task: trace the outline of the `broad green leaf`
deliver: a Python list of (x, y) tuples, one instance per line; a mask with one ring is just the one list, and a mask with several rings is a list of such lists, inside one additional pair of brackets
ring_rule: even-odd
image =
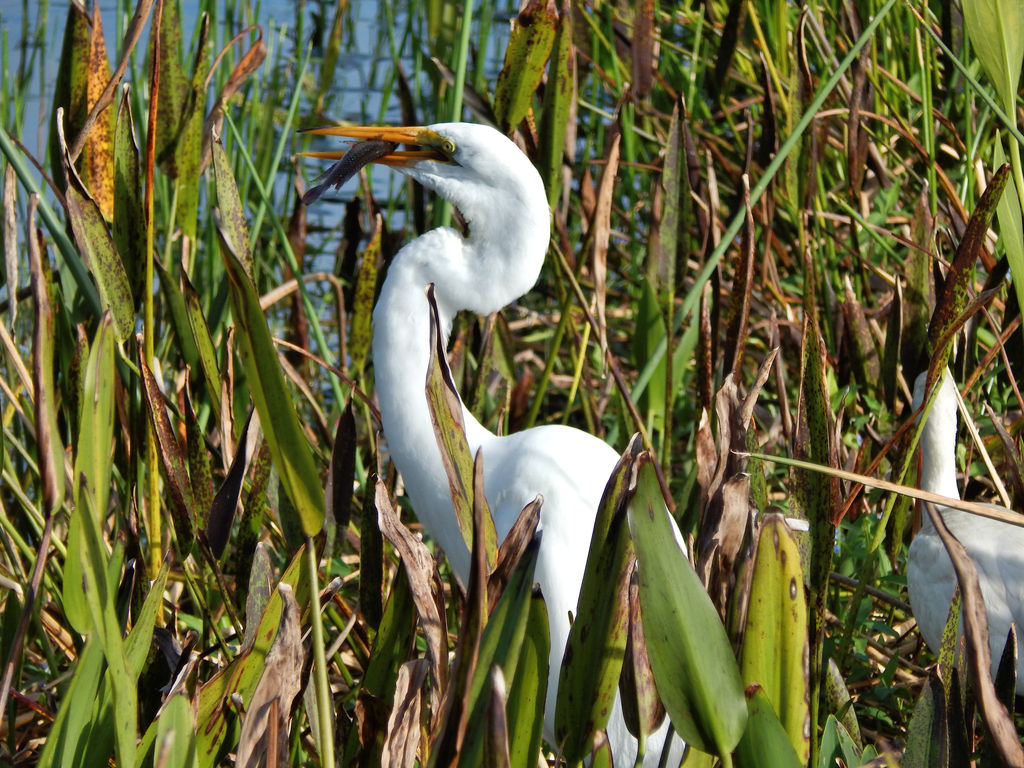
[(1003, 107), (1009, 115), (1015, 114), (1014, 106), (1024, 53), (1024, 5), (1018, 0), (965, 0), (962, 4), (964, 25), (974, 51), (994, 85)]
[[(105, 313), (90, 348), (80, 403), (79, 429), (74, 466), (73, 494), (75, 506), (70, 515), (63, 585), (64, 609), (70, 623), (81, 634), (87, 633), (91, 626), (90, 613), (83, 589), (85, 551), (82, 519), (85, 514), (99, 514), (107, 509), (111, 482), (114, 405), (113, 397), (114, 343), (110, 313)], [(92, 500), (88, 507), (84, 502), (86, 495)]]
[(63, 154), (61, 143), (58, 138), (58, 108), (63, 108), (64, 125), (60, 127), (73, 137), (85, 121), (87, 114), (88, 64), (91, 30), (89, 15), (82, 4), (70, 3), (64, 29), (63, 46), (54, 84), (53, 105), (49, 141), (49, 154), (51, 165), (51, 174), (63, 192), (65, 185), (64, 174), (60, 171)]
[(724, 765), (729, 765), (729, 756), (743, 734), (747, 720), (747, 707), (739, 671), (727, 635), (717, 612), (677, 540), (649, 454), (644, 451), (638, 459), (637, 491), (627, 514), (637, 555), (641, 606), (648, 651), (657, 686), (676, 731), (692, 747), (721, 756)]
[(508, 686), (508, 695), (506, 703), (506, 714), (508, 722), (511, 766), (532, 766), (540, 749), (548, 678), (549, 641), (548, 616), (543, 598), (539, 593), (531, 596), (526, 627), (522, 642), (514, 680)]
[(507, 131), (521, 122), (529, 111), (533, 94), (539, 86), (543, 76), (545, 66), (554, 43), (558, 17), (546, 0), (531, 0), (527, 8), (521, 11), (513, 25), (511, 37), (505, 53), (504, 65), (496, 80), (494, 98), (494, 111), (502, 130)]
[(630, 544), (628, 533), (627, 508), (634, 490), (636, 463), (642, 448), (640, 436), (634, 435), (608, 480), (596, 515), (575, 618), (569, 633), (560, 672), (555, 721), (556, 742), (570, 764), (580, 761), (591, 749), (593, 733), (605, 728), (617, 690), (626, 644), (627, 593)]
[[(177, 278), (170, 273), (159, 258), (154, 257), (153, 263), (162, 296), (166, 302), (169, 315), (170, 325), (173, 327), (177, 344), (185, 363), (194, 370), (202, 363), (198, 349), (197, 340), (193, 331), (185, 298), (179, 287)], [(215, 397), (211, 396), (211, 401), (219, 401), (219, 396)]]
[[(321, 531), (324, 521), (324, 499), (322, 486), (307, 438), (300, 423), (285, 382), (277, 351), (269, 332), (256, 290), (245, 267), (232, 247), (236, 243), (248, 241), (237, 239), (237, 232), (230, 231), (224, 219), (215, 213), (230, 290), (235, 323), (237, 348), (247, 375), (251, 395), (269, 448), (283, 485), (297, 512), (304, 534), (312, 537)], [(214, 146), (214, 163), (218, 168), (218, 200), (223, 201), (231, 194), (224, 190), (228, 187), (237, 195), (233, 182), (229, 183), (227, 161), (221, 145)]]
[(513, 685), (518, 675), (518, 664), (531, 611), (531, 597), (535, 568), (539, 551), (539, 540), (535, 539), (528, 547), (488, 620), (482, 635), (474, 673), (468, 692), (469, 717), (465, 735), (459, 755), (459, 765), (468, 767), (482, 765), (487, 722), (486, 711), (490, 696), (491, 667), (501, 668), (507, 686)]
[(807, 677), (808, 644), (807, 631), (807, 613), (799, 551), (782, 516), (770, 514), (761, 527), (752, 580), (746, 624), (741, 652), (741, 670), (744, 685), (758, 684), (763, 697), (780, 722), (801, 764), (807, 763), (810, 751), (810, 735)]
[[(1016, 183), (1007, 186), (1009, 187), (999, 199), (996, 210), (999, 227), (999, 233), (1013, 278), (1012, 283), (1018, 299), (1018, 306), (1024, 307), (1024, 229), (1022, 223), (1021, 199), (1024, 199), (1024, 190), (1018, 189)], [(997, 134), (994, 143), (994, 167), (1001, 168), (1006, 162), (1003, 150), (1001, 137)]]
[(929, 675), (915, 705), (906, 734), (907, 744), (902, 763), (903, 768), (942, 768), (949, 765), (948, 753), (949, 749), (946, 721), (945, 695), (938, 677), (934, 673)]
[(57, 125), (58, 141), (61, 148), (67, 183), (65, 200), (74, 238), (85, 263), (96, 283), (103, 308), (111, 310), (117, 333), (118, 341), (123, 341), (134, 331), (135, 315), (132, 294), (126, 273), (100, 209), (71, 163), (62, 126)]
[(952, 335), (965, 322), (964, 311), (967, 307), (972, 286), (974, 272), (998, 203), (1010, 178), (1010, 165), (1004, 165), (996, 171), (981, 197), (969, 219), (941, 292), (937, 291), (936, 304), (929, 328), (929, 339), (932, 349), (930, 371), (940, 371), (945, 368), (952, 350)]
[[(796, 469), (791, 473), (793, 491), (790, 499), (797, 514), (810, 522), (810, 552), (807, 579), (811, 617), (809, 625), (809, 642), (810, 708), (812, 729), (816, 727), (821, 676), (826, 597), (835, 542), (834, 505), (836, 498), (834, 479), (815, 471)], [(832, 440), (832, 417), (827, 386), (825, 349), (815, 307), (806, 307), (802, 336), (801, 367), (797, 429), (794, 451), (799, 458), (806, 458), (819, 465), (835, 466), (837, 461)], [(805, 280), (813, 282), (809, 268), (805, 267)]]
[(154, 768), (190, 768), (196, 764), (195, 743), (194, 733), (196, 726), (189, 700), (183, 693), (177, 693), (169, 698), (165, 703), (156, 722), (157, 728), (154, 755)]
[(822, 733), (818, 764), (819, 768), (831, 768), (836, 765), (843, 764), (850, 766), (857, 766), (861, 764), (861, 752), (843, 725), (834, 716), (829, 715)]
[[(641, 283), (641, 292), (636, 311), (636, 330), (631, 342), (634, 360), (638, 368), (642, 367), (652, 356), (654, 350), (666, 336), (666, 327), (655, 290), (648, 278), (644, 277)], [(660, 428), (664, 420), (666, 401), (666, 389), (669, 385), (666, 379), (667, 367), (667, 357), (662, 356), (637, 404), (640, 409), (655, 426)], [(674, 369), (674, 373), (678, 370), (679, 377), (684, 369)]]
[(193, 499), (193, 518), (197, 527), (201, 529), (205, 526), (206, 518), (214, 499), (212, 474), (210, 464), (210, 454), (206, 446), (204, 436), (192, 403), (191, 394), (187, 386), (183, 392), (184, 406), (184, 417), (186, 432), (186, 450), (188, 465), (188, 476)]
[[(440, 333), (433, 284), (426, 291), (430, 308), (430, 327), (431, 349), (426, 386), (426, 395), (436, 438), (448, 479), (450, 491), (458, 524), (467, 548), (472, 552), (473, 512), (473, 469), (474, 461), (465, 434), (462, 403), (448, 367), (443, 337)], [(484, 536), (488, 569), (493, 569), (496, 559), (497, 545), (492, 516), (488, 513), (484, 517)], [(486, 499), (480, 499), (481, 503), (486, 504)]]
[(736, 768), (759, 768), (764, 765), (774, 768), (800, 768), (806, 765), (806, 757), (798, 759), (786, 730), (780, 722), (768, 698), (762, 689), (757, 688), (752, 698), (748, 700), (749, 716), (746, 729), (736, 749)]
[(164, 590), (171, 562), (165, 561), (157, 577), (153, 582), (138, 615), (134, 617), (134, 625), (125, 640), (125, 652), (133, 680), (137, 680), (142, 673), (151, 644), (154, 627), (164, 599)]
[(49, 768), (58, 766), (81, 765), (75, 761), (75, 756), (88, 742), (90, 728), (94, 720), (94, 709), (98, 702), (104, 657), (101, 642), (95, 637), (90, 637), (78, 656), (70, 683), (63, 693), (59, 709), (42, 748), (38, 764), (40, 768)]

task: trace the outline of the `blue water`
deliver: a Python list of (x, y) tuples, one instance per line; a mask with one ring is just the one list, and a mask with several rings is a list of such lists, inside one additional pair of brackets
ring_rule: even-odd
[[(0, 0), (0, 38), (6, 51), (0, 107), (0, 119), (7, 130), (20, 138), (33, 155), (46, 146), (51, 99), (56, 78), (69, 0)], [(394, 25), (387, 24), (386, 4), (372, 0), (349, 0), (345, 20), (342, 50), (338, 57), (331, 97), (325, 107), (325, 118), (365, 122), (400, 123), (400, 108), (392, 86), (388, 91), (379, 73), (391, 69), (391, 42), (388, 29), (404, 30), (408, 19), (408, 3), (394, 2)], [(219, 30), (210, 32), (216, 48), (247, 25), (260, 25), (268, 51), (265, 69), (275, 62), (278, 50), (287, 59), (300, 60), (312, 36), (316, 17), (321, 15), (328, 26), (333, 19), (336, 2), (307, 2), (222, 0), (217, 9)], [(478, 40), (480, 19), (475, 20), (472, 44), (484, 57), (488, 87), (492, 87), (508, 37), (508, 19), (518, 3), (509, 0), (503, 16), (495, 17), (486, 40)], [(124, 31), (136, 0), (98, 0), (111, 66), (119, 55)], [(181, 17), (187, 62), (194, 47), (193, 34), (197, 26), (197, 0), (183, 0)], [(148, 23), (124, 80), (145, 89), (145, 54), (148, 38)], [(394, 42), (407, 74), (414, 78), (417, 66), (431, 66), (424, 53), (402, 49), (400, 40)], [(21, 83), (24, 94), (18, 113), (8, 100)], [(248, 38), (231, 49), (223, 69), (248, 46)], [(303, 41), (296, 40), (299, 17), (301, 13)], [(425, 87), (426, 77), (414, 80), (414, 88)], [(314, 67), (309, 75), (319, 79), (319, 73)], [(429, 93), (419, 92), (423, 98), (430, 99)]]

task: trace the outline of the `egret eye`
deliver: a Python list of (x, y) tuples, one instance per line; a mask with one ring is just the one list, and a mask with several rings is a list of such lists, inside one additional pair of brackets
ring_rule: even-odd
[(454, 141), (449, 138), (443, 138), (441, 145), (441, 149), (446, 155), (451, 156), (455, 154), (456, 148)]

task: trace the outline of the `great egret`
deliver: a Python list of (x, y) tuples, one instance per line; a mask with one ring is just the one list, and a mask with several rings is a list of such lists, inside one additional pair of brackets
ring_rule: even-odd
[[(977, 570), (987, 614), (993, 676), (1005, 644), (1011, 621), (1016, 623), (1018, 638), (1018, 658), (1022, 658), (1024, 635), (1021, 630), (1024, 617), (1024, 528), (950, 507), (938, 506), (944, 521), (969, 554)], [(938, 651), (956, 582), (952, 563), (929, 517), (923, 515), (921, 528), (913, 540), (908, 553), (907, 579), (910, 602), (922, 636), (931, 649)], [(956, 468), (957, 396), (951, 374), (947, 370), (943, 374), (920, 437), (921, 461), (920, 487), (924, 490), (959, 500)], [(922, 373), (915, 382), (914, 410), (923, 403), (926, 373)], [(1017, 665), (1017, 691), (1024, 694), (1024, 669)]]
[[(383, 427), (392, 459), (399, 470), (419, 521), (444, 551), (461, 583), (467, 583), (471, 559), (455, 519), (449, 488), (432, 427), (424, 390), (429, 354), (429, 310), (424, 288), (433, 282), (444, 337), (460, 309), (482, 314), (496, 312), (531, 289), (540, 273), (550, 237), (550, 214), (541, 178), (526, 156), (505, 136), (490, 127), (463, 123), (447, 123), (421, 127), (394, 128), (374, 127), (322, 128), (311, 132), (372, 141), (373, 145), (356, 145), (355, 169), (369, 161), (394, 166), (458, 208), (470, 229), (468, 238), (451, 228), (435, 228), (404, 246), (391, 262), (374, 312), (373, 351), (375, 378)], [(472, 451), (482, 450), (485, 491), (499, 540), (503, 539), (525, 505), (542, 493), (541, 525), (543, 532), (535, 575), (546, 600), (551, 638), (544, 733), (553, 744), (558, 677), (569, 629), (568, 613), (575, 612), (596, 511), (606, 482), (618, 458), (614, 450), (595, 436), (564, 426), (542, 426), (501, 437), (492, 434), (464, 408), (467, 438)], [(616, 765), (633, 765), (637, 744), (625, 726), (617, 696), (607, 729)], [(648, 742), (645, 765), (657, 765), (668, 721)], [(671, 764), (678, 765), (685, 745), (676, 737)], [(419, 146), (419, 151), (397, 152), (386, 142)], [(339, 157), (338, 153), (317, 153), (322, 157)]]

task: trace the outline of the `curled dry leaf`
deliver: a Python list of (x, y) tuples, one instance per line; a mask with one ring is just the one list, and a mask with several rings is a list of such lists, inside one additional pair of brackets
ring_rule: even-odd
[(414, 659), (401, 665), (398, 674), (393, 705), (388, 721), (381, 757), (381, 768), (410, 768), (414, 766), (420, 741), (421, 697), (421, 690), (426, 678), (428, 667), (425, 659)]
[(304, 657), (300, 625), (300, 610), (290, 586), (282, 583), (279, 588), (283, 603), (281, 617), (276, 637), (266, 657), (263, 672), (243, 720), (236, 763), (239, 768), (289, 764), (289, 724), (292, 702), (300, 690)]
[(431, 670), (441, 690), (447, 684), (447, 634), (443, 596), (443, 588), (435, 562), (426, 546), (400, 522), (391, 504), (387, 487), (379, 478), (376, 483), (374, 501), (381, 533), (387, 538), (399, 553), (408, 578), (418, 617), (426, 639), (428, 656), (431, 663)]
[(488, 592), (489, 612), (492, 612), (510, 577), (518, 565), (529, 544), (535, 537), (540, 518), (540, 512), (544, 497), (538, 494), (522, 511), (498, 549), (496, 566), (488, 579)]

